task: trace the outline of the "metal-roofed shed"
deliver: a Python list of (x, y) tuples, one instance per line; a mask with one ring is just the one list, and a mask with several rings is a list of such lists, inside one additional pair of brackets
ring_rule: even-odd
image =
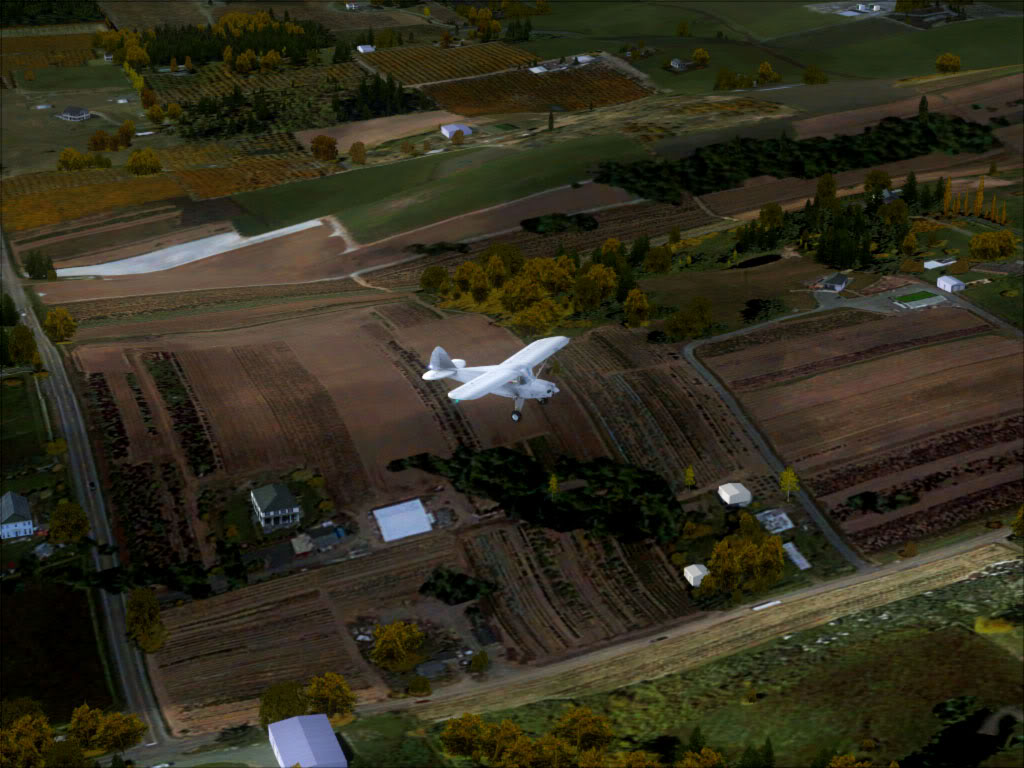
[(378, 523), (384, 541), (388, 542), (431, 531), (432, 527), (422, 502), (418, 499), (412, 500), (374, 510), (373, 514)]

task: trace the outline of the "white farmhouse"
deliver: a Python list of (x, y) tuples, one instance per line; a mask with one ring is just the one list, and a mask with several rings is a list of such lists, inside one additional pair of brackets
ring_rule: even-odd
[(25, 497), (11, 491), (7, 491), (0, 500), (0, 539), (11, 539), (33, 535), (35, 529), (29, 503)]
[(71, 121), (75, 122), (87, 120), (92, 116), (89, 110), (81, 107), (71, 106), (65, 108), (62, 112), (55, 116), (66, 121)]
[(695, 588), (700, 586), (703, 579), (707, 574), (708, 570), (706, 566), (702, 564), (692, 564), (684, 567), (684, 576), (688, 583)]
[(250, 497), (256, 521), (265, 534), (277, 529), (290, 526), (300, 522), (302, 515), (302, 510), (300, 505), (287, 487), (279, 483), (259, 487), (250, 492)]
[(474, 132), (467, 125), (458, 123), (453, 123), (444, 125), (440, 129), (445, 138), (451, 139), (457, 131), (461, 131), (464, 137), (471, 135)]
[(268, 727), (270, 743), (280, 768), (291, 768), (296, 765), (300, 765), (304, 768), (347, 768), (348, 763), (326, 714), (314, 714), (294, 717), (272, 723)]
[(357, 52), (365, 54), (367, 53), (371, 53), (375, 52), (375, 47), (372, 45), (367, 45), (357, 45)]
[(422, 503), (419, 499), (414, 499), (405, 502), (374, 510), (373, 514), (377, 521), (384, 541), (389, 542), (415, 535), (428, 532), (432, 530), (431, 522)]
[(724, 503), (731, 506), (745, 506), (751, 503), (752, 499), (752, 494), (746, 487), (738, 483), (727, 483), (720, 486), (718, 490), (718, 494)]
[(951, 293), (958, 292), (964, 290), (965, 286), (964, 282), (953, 276), (949, 275), (941, 275), (937, 281), (937, 287), (942, 290)]

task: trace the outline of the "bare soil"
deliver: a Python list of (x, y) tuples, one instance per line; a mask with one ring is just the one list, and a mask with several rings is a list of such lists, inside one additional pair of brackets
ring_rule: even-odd
[(308, 149), (316, 136), (325, 135), (336, 139), (339, 153), (346, 154), (353, 143), (360, 140), (368, 148), (395, 139), (418, 135), (436, 128), (440, 125), (457, 122), (467, 122), (465, 116), (441, 110), (434, 110), (346, 123), (321, 129), (314, 129), (296, 132), (295, 137)]

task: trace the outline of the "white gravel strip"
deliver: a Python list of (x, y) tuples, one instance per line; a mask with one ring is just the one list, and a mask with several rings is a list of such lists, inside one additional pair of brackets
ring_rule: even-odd
[(141, 274), (171, 269), (219, 254), (323, 225), (322, 220), (317, 219), (251, 237), (243, 237), (234, 231), (172, 246), (129, 258), (96, 265), (59, 269), (55, 270), (58, 277), (103, 276)]

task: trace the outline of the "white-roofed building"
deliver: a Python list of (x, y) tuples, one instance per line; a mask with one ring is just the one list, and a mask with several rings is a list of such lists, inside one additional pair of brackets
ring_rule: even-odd
[(746, 487), (738, 483), (727, 483), (719, 486), (718, 493), (723, 502), (728, 505), (747, 506), (752, 500), (752, 494)]
[(783, 548), (790, 560), (796, 565), (799, 570), (806, 570), (811, 568), (811, 564), (807, 560), (799, 551), (794, 542), (788, 542), (783, 544)]
[(377, 521), (384, 541), (388, 542), (431, 531), (432, 527), (422, 502), (418, 499), (412, 500), (374, 510), (373, 514)]
[(794, 528), (794, 525), (786, 513), (780, 509), (769, 509), (754, 516), (762, 525), (769, 534), (775, 535), (781, 532)]
[(957, 258), (953, 257), (924, 261), (924, 269), (928, 270), (947, 267), (957, 262)]
[(530, 72), (536, 74), (544, 73), (548, 71), (544, 66), (541, 65), (537, 66), (528, 68)]
[(297, 764), (305, 768), (347, 768), (348, 763), (326, 714), (316, 714), (294, 717), (273, 723), (268, 726), (270, 743), (280, 768), (291, 768)]
[(707, 574), (708, 570), (706, 566), (702, 564), (692, 564), (684, 567), (684, 576), (688, 583), (695, 588), (700, 586), (703, 579)]
[(473, 132), (467, 125), (459, 123), (445, 124), (441, 127), (441, 131), (445, 138), (451, 139), (457, 131), (461, 131), (464, 137), (470, 136)]
[(964, 290), (965, 285), (962, 281), (955, 277), (950, 275), (941, 275), (937, 281), (937, 287), (942, 290), (950, 293), (957, 292)]
[(357, 45), (357, 52), (362, 53), (371, 53), (375, 52), (375, 46), (371, 45), (362, 45)]
[(580, 64), (585, 64), (590, 62), (594, 60), (594, 57), (589, 55), (580, 55), (575, 57), (576, 62)]
[(92, 116), (89, 110), (81, 107), (69, 106), (56, 116), (62, 120), (71, 121), (82, 121), (87, 120)]

